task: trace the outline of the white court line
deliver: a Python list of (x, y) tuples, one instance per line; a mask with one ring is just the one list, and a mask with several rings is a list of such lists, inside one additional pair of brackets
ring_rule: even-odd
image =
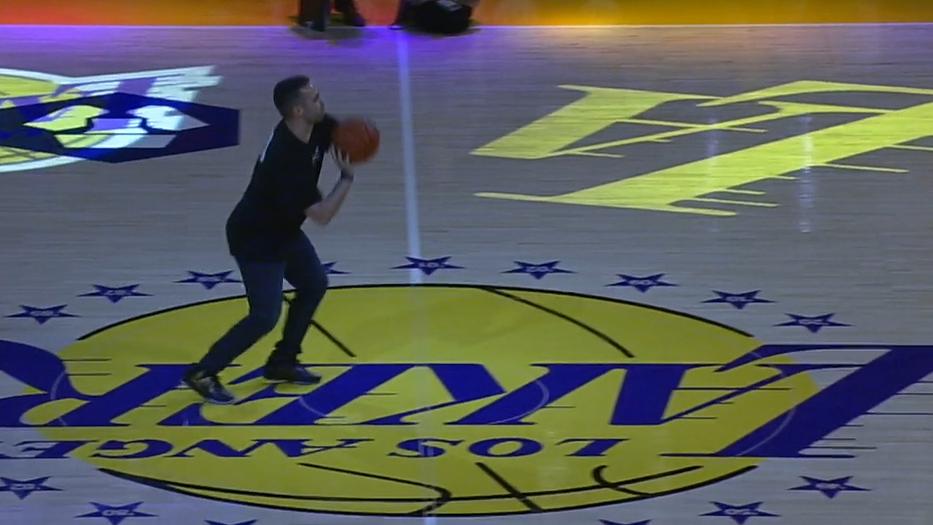
[[(414, 139), (410, 77), (409, 55), (407, 37), (403, 32), (396, 32), (402, 143), (405, 196), (406, 225), (409, 256), (421, 258), (420, 226), (419, 221)], [(421, 269), (414, 268), (408, 271), (410, 284), (422, 284)], [(424, 329), (423, 322), (413, 328), (413, 342), (417, 341)], [(422, 519), (425, 525), (437, 525), (438, 519), (434, 516), (426, 516)], [(421, 354), (426, 349), (419, 343), (416, 347)]]
[[(408, 256), (421, 258), (421, 247), (415, 157), (409, 58), (407, 36), (401, 32), (397, 32), (396, 37), (398, 61), (398, 71), (404, 179), (407, 239), (408, 243)], [(422, 281), (421, 270), (412, 268), (409, 273), (411, 284), (420, 284)]]

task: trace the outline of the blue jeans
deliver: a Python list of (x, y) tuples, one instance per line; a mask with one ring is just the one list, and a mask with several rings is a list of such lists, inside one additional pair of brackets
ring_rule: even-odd
[(289, 306), (282, 337), (271, 354), (267, 364), (289, 364), (296, 363), (301, 346), (314, 314), (324, 295), (328, 286), (327, 274), (312, 245), (302, 232), (287, 251), (284, 262), (261, 262), (236, 259), (246, 291), (249, 307), (249, 314), (237, 323), (220, 338), (196, 366), (210, 375), (218, 373), (259, 340), (274, 329), (280, 317), (283, 299), (283, 277), (295, 288), (295, 296)]

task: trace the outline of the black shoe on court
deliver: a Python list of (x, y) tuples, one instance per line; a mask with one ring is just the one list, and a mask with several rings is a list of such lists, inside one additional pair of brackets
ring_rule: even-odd
[(309, 385), (317, 384), (321, 381), (321, 377), (308, 371), (302, 366), (296, 363), (267, 363), (263, 372), (263, 377), (267, 380), (273, 382), (284, 382)]
[(192, 368), (183, 376), (183, 382), (200, 395), (209, 403), (225, 405), (234, 403), (236, 399), (223, 385), (219, 380), (216, 374), (209, 375), (202, 371)]

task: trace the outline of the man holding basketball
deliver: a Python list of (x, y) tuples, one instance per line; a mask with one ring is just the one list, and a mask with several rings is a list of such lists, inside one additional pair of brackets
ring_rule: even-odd
[[(319, 383), (320, 377), (309, 372), (297, 362), (300, 347), (314, 314), (328, 287), (327, 274), (312, 245), (300, 228), (307, 217), (319, 225), (326, 225), (334, 218), (349, 192), (354, 178), (353, 169), (346, 154), (332, 146), (331, 138), (338, 121), (326, 113), (318, 92), (306, 76), (294, 76), (276, 83), (273, 95), (275, 105), (282, 117), (255, 164), (251, 180), (242, 197), (228, 218), (226, 232), (229, 248), (240, 270), (249, 303), (249, 313), (215, 342), (203, 358), (186, 372), (183, 381), (209, 402), (223, 404), (235, 403), (235, 398), (218, 379), (218, 373), (277, 325), (281, 313), (283, 278), (295, 287), (296, 294), (289, 306), (283, 333), (267, 361), (263, 373), (266, 380), (308, 384)], [(329, 151), (341, 173), (339, 180), (327, 196), (323, 197), (317, 187), (324, 154)]]

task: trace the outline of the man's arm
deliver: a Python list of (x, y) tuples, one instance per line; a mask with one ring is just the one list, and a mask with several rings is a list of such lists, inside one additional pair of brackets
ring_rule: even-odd
[(334, 148), (331, 153), (341, 172), (340, 178), (337, 183), (328, 195), (322, 200), (312, 205), (305, 210), (305, 215), (319, 225), (327, 225), (336, 216), (349, 192), (355, 176), (350, 163), (346, 154), (340, 153)]

